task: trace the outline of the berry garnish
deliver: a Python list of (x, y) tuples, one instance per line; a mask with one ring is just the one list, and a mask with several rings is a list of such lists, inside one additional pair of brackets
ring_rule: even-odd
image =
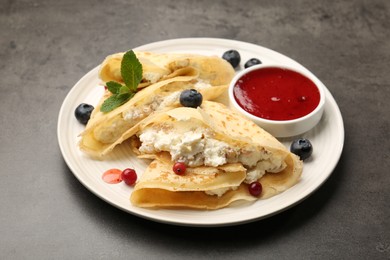
[(248, 188), (249, 192), (251, 195), (256, 197), (260, 195), (262, 191), (262, 186), (260, 182), (256, 181), (255, 181), (251, 183)]
[(244, 68), (248, 68), (252, 66), (257, 65), (262, 63), (259, 59), (255, 58), (252, 58), (249, 60), (244, 64)]
[(184, 175), (184, 174), (186, 170), (186, 165), (184, 163), (180, 162), (176, 162), (173, 166), (173, 171), (178, 175)]
[(229, 62), (232, 66), (234, 68), (236, 68), (239, 64), (241, 60), (241, 58), (239, 52), (235, 50), (230, 50), (223, 53), (222, 58)]
[(91, 114), (94, 109), (95, 108), (91, 105), (83, 103), (81, 103), (75, 110), (75, 116), (78, 121), (82, 124), (86, 125), (88, 122), (90, 118)]
[(126, 184), (131, 186), (134, 185), (137, 179), (137, 175), (134, 169), (128, 168), (127, 168), (123, 170), (121, 176), (122, 179)]
[(201, 105), (203, 98), (201, 93), (194, 89), (186, 89), (188, 90), (184, 90), (180, 95), (180, 103), (185, 107), (190, 107), (195, 108)]
[(293, 153), (299, 156), (301, 160), (304, 160), (310, 157), (313, 151), (313, 148), (311, 142), (307, 139), (299, 138), (301, 139), (294, 140), (291, 145), (290, 150)]

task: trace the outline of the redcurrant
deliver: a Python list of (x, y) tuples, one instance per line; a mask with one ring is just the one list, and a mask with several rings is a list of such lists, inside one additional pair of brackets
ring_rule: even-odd
[(256, 197), (260, 195), (262, 191), (262, 186), (260, 182), (256, 181), (255, 181), (251, 183), (248, 188), (249, 192), (251, 195)]
[(128, 168), (127, 168), (123, 170), (121, 176), (122, 179), (126, 184), (131, 186), (134, 185), (137, 179), (137, 175), (134, 169)]
[(186, 170), (186, 165), (184, 163), (180, 162), (176, 162), (173, 166), (173, 171), (178, 175), (184, 175), (184, 174)]

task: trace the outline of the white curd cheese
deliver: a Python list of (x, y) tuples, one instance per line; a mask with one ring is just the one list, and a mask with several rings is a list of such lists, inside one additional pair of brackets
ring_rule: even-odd
[(227, 164), (227, 160), (226, 153), (229, 146), (227, 143), (213, 139), (208, 139), (205, 143), (205, 148), (203, 152), (205, 158), (204, 162), (206, 166), (207, 165), (215, 167), (221, 165)]
[(203, 80), (198, 80), (198, 81), (194, 86), (195, 89), (199, 90), (206, 89), (212, 87), (211, 84), (210, 84), (207, 82)]
[(225, 187), (227, 188), (222, 188), (211, 190), (206, 191), (204, 192), (208, 195), (212, 195), (211, 196), (215, 195), (219, 197), (220, 197), (228, 191), (231, 190), (235, 190), (239, 187)]
[(161, 74), (160, 73), (152, 72), (144, 72), (143, 75), (144, 78), (151, 83), (155, 83), (161, 78)]
[(228, 146), (228, 144), (205, 136), (204, 133), (208, 131), (202, 131), (202, 128), (198, 128), (194, 130), (188, 130), (185, 134), (172, 132), (168, 133), (162, 130), (157, 130), (153, 128), (147, 128), (139, 137), (142, 144), (139, 149), (141, 153), (151, 153), (165, 151), (170, 152), (173, 161), (180, 161), (185, 163), (189, 166), (199, 166), (203, 164), (209, 166), (216, 166), (226, 164), (226, 152), (224, 152)]

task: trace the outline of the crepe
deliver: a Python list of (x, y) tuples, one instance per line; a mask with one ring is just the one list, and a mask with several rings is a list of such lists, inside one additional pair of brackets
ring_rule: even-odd
[[(131, 136), (127, 134), (135, 125), (146, 118), (154, 112), (168, 110), (180, 106), (179, 100), (179, 96), (182, 91), (186, 89), (195, 89), (201, 93), (204, 100), (212, 100), (218, 97), (227, 90), (228, 84), (234, 75), (234, 69), (224, 60), (214, 56), (209, 56), (182, 54), (158, 54), (147, 52), (135, 52), (143, 67), (143, 79), (139, 87), (139, 91), (127, 102), (123, 105), (107, 113), (100, 112), (101, 104), (112, 94), (107, 90), (97, 106), (96, 106), (84, 131), (80, 134), (81, 138), (79, 145), (80, 149), (86, 153), (94, 157), (102, 158), (119, 144)], [(99, 73), (99, 77), (104, 81), (109, 81), (113, 80), (123, 84), (123, 80), (120, 74), (120, 63), (123, 53), (112, 55), (106, 58), (102, 64)]]
[[(213, 86), (228, 84), (234, 74), (234, 70), (230, 64), (224, 60), (216, 56), (210, 56), (182, 53), (158, 53), (142, 51), (133, 51), (141, 63), (143, 68), (143, 77), (141, 82), (138, 87), (141, 88), (148, 86), (159, 81), (177, 76), (181, 74), (179, 70), (182, 68), (191, 67), (196, 69), (199, 73), (198, 78), (208, 82)], [(121, 62), (125, 52), (113, 54), (105, 58), (99, 69), (99, 76), (103, 82), (114, 81), (123, 84), (123, 79), (121, 75)]]
[[(250, 201), (272, 197), (286, 190), (299, 182), (303, 167), (302, 162), (274, 137), (252, 122), (237, 114), (221, 104), (209, 101), (205, 101), (198, 109), (182, 107), (156, 114), (141, 122), (134, 130), (132, 144), (134, 150), (142, 158), (149, 158), (154, 160), (140, 178), (133, 191), (130, 199), (133, 205), (140, 207), (178, 207), (204, 209), (216, 209), (225, 207), (236, 201)], [(251, 195), (248, 190), (248, 184), (258, 180), (262, 185), (262, 193), (257, 197)], [(173, 162), (184, 162), (188, 167), (185, 175), (177, 175), (172, 171)]]

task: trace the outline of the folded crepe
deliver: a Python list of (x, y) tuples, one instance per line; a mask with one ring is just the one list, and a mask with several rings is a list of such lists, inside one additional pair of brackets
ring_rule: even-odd
[[(186, 89), (195, 89), (203, 95), (203, 100), (212, 100), (220, 96), (227, 88), (230, 81), (234, 75), (234, 71), (230, 64), (221, 58), (210, 56), (179, 54), (157, 54), (146, 52), (135, 52), (143, 67), (143, 79), (140, 85), (139, 90), (130, 100), (123, 105), (107, 113), (100, 112), (100, 108), (103, 102), (112, 94), (107, 90), (92, 113), (89, 121), (84, 131), (80, 134), (81, 138), (79, 145), (80, 149), (91, 156), (102, 158), (119, 144), (131, 136), (128, 134), (135, 125), (156, 111), (162, 111), (171, 109), (180, 106), (179, 97), (181, 92)], [(120, 74), (120, 64), (123, 54), (116, 54), (106, 58), (102, 64), (99, 72), (99, 76), (104, 82), (114, 80), (120, 83), (124, 83)]]
[[(131, 145), (139, 157), (153, 159), (153, 161), (141, 176), (132, 193), (130, 199), (133, 205), (140, 207), (177, 207), (207, 209), (216, 209), (225, 207), (236, 201), (250, 201), (272, 197), (286, 190), (294, 185), (299, 181), (302, 171), (302, 162), (274, 137), (255, 124), (232, 111), (221, 104), (209, 101), (205, 101), (198, 109), (181, 107), (155, 114), (138, 124), (134, 129)], [(248, 185), (255, 181), (259, 181), (262, 185), (262, 193), (257, 198), (249, 194)], [(174, 162), (183, 162), (188, 166), (185, 175), (176, 175), (172, 169)]]
[[(158, 53), (142, 51), (134, 51), (143, 68), (143, 76), (138, 88), (143, 88), (159, 81), (180, 75), (180, 68), (193, 67), (199, 72), (198, 78), (203, 80), (214, 86), (228, 84), (234, 72), (232, 66), (224, 60), (216, 56), (210, 56), (182, 53)], [(121, 73), (121, 63), (125, 52), (108, 55), (100, 66), (99, 75), (103, 82), (114, 81), (123, 84), (124, 82)]]

